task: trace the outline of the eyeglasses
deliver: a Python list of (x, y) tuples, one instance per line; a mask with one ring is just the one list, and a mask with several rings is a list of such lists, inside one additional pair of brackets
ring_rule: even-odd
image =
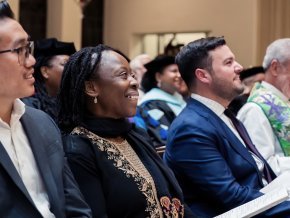
[(23, 65), (27, 64), (26, 63), (27, 58), (28, 60), (30, 53), (32, 56), (34, 48), (34, 44), (33, 41), (29, 41), (28, 44), (27, 44), (24, 46), (18, 47), (20, 48), (11, 49), (0, 51), (0, 54), (10, 52), (19, 54), (18, 55), (18, 60), (19, 64), (23, 66)]

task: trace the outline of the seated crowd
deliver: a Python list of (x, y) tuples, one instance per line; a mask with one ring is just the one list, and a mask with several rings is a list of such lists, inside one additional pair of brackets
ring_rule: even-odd
[[(282, 180), (290, 168), (290, 39), (279, 39), (270, 44), (267, 48), (262, 67), (258, 70), (262, 77), (246, 81), (249, 70), (240, 65), (223, 37), (211, 37), (195, 40), (184, 46), (175, 53), (170, 52), (151, 58), (144, 54), (131, 61), (121, 51), (102, 44), (92, 47), (86, 47), (76, 51), (73, 43), (61, 42), (54, 38), (35, 41), (35, 59), (32, 55), (33, 45), (24, 29), (15, 19), (8, 3), (4, 0), (0, 2), (0, 102), (0, 217), (43, 217), (47, 218), (78, 217), (173, 217), (214, 217), (266, 194), (265, 188), (278, 181), (282, 187), (289, 187), (288, 180)], [(290, 201), (285, 201), (260, 212), (257, 217), (290, 217)], [(238, 107), (234, 102), (242, 99), (242, 103)], [(250, 84), (247, 90), (244, 84)]]

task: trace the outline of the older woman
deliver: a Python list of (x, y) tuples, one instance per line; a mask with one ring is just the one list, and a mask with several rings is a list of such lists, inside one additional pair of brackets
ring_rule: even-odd
[(71, 56), (64, 70), (59, 97), (60, 104), (59, 123), (63, 131), (70, 134), (64, 137), (66, 155), (73, 173), (85, 198), (92, 209), (94, 217), (185, 217), (183, 198), (181, 191), (171, 171), (165, 166), (152, 147), (150, 141), (144, 132), (128, 122), (126, 118), (134, 116), (138, 98), (138, 84), (134, 75), (129, 68), (129, 63), (123, 55), (113, 49), (103, 45), (85, 48)]
[(176, 65), (174, 56), (160, 55), (153, 60), (145, 65), (147, 71), (144, 75), (141, 83), (144, 90), (145, 94), (139, 103), (137, 115), (134, 118), (135, 124), (146, 129), (152, 140), (156, 149), (161, 155), (163, 154), (167, 138), (167, 130), (174, 119), (181, 111), (185, 106), (186, 102), (183, 100), (183, 96), (179, 93), (182, 87), (182, 81), (177, 64)]

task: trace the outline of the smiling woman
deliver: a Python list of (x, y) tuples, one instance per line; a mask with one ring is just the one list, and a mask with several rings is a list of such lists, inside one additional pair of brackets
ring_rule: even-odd
[(181, 111), (185, 107), (186, 103), (180, 93), (182, 82), (178, 67), (175, 63), (175, 56), (160, 55), (145, 65), (147, 70), (142, 79), (141, 84), (145, 94), (139, 102), (137, 114), (134, 118), (136, 125), (143, 128), (147, 131), (153, 142), (154, 146), (158, 153), (162, 156), (165, 148), (167, 137), (167, 132), (169, 127), (175, 118)]
[(72, 55), (64, 69), (59, 96), (60, 108), (59, 118), (60, 126), (67, 135), (64, 138), (66, 155), (73, 173), (86, 200), (92, 209), (94, 217), (178, 217), (190, 216), (185, 208), (182, 194), (174, 176), (163, 163), (154, 150), (146, 133), (128, 122), (127, 118), (135, 115), (138, 98), (138, 85), (134, 73), (130, 70), (128, 61), (121, 53), (104, 45), (84, 48)]

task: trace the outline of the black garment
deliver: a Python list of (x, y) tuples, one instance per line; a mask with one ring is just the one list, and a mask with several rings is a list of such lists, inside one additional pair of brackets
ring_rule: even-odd
[[(144, 103), (137, 107), (137, 113), (134, 119), (137, 125), (146, 129), (152, 141), (155, 148), (161, 147), (166, 145), (167, 137), (167, 131), (170, 125), (175, 118), (176, 116), (169, 106), (167, 104), (165, 101), (157, 100), (152, 100), (150, 101), (144, 102)], [(154, 109), (158, 109), (164, 113), (162, 117), (158, 120), (153, 119), (147, 112)], [(144, 121), (143, 125), (137, 120), (141, 118), (143, 122)]]
[[(150, 217), (150, 213), (152, 208), (148, 208), (148, 200), (145, 196), (148, 183), (144, 182), (144, 178), (134, 171), (134, 169), (126, 160), (116, 147), (111, 144), (106, 142), (102, 144), (101, 141), (93, 141), (89, 134), (71, 135), (64, 137), (65, 149), (66, 154), (73, 173), (86, 200), (92, 209), (94, 217)], [(160, 201), (161, 197), (165, 197), (169, 202), (173, 202), (174, 198), (179, 199), (182, 205), (184, 205), (183, 198), (180, 188), (171, 171), (165, 166), (152, 147), (146, 133), (124, 120), (104, 119), (100, 119), (88, 118), (82, 126), (93, 133), (93, 137), (106, 137), (109, 133), (111, 137), (124, 136), (150, 174), (154, 181), (157, 192), (157, 200)], [(163, 206), (164, 214), (169, 211), (169, 217), (173, 217), (170, 210)], [(186, 210), (186, 217), (193, 217), (190, 211)], [(153, 203), (153, 207), (157, 205)]]
[(240, 95), (233, 99), (230, 103), (228, 107), (228, 109), (229, 109), (233, 112), (235, 116), (239, 113), (238, 112), (245, 103), (246, 103), (249, 96), (248, 94), (242, 94), (244, 95)]
[(29, 106), (34, 108), (39, 109), (45, 112), (49, 115), (57, 122), (57, 101), (56, 97), (53, 97), (49, 96), (46, 90), (44, 83), (40, 81), (36, 80), (35, 83), (35, 93), (33, 96), (20, 99), (25, 103), (25, 104)]

